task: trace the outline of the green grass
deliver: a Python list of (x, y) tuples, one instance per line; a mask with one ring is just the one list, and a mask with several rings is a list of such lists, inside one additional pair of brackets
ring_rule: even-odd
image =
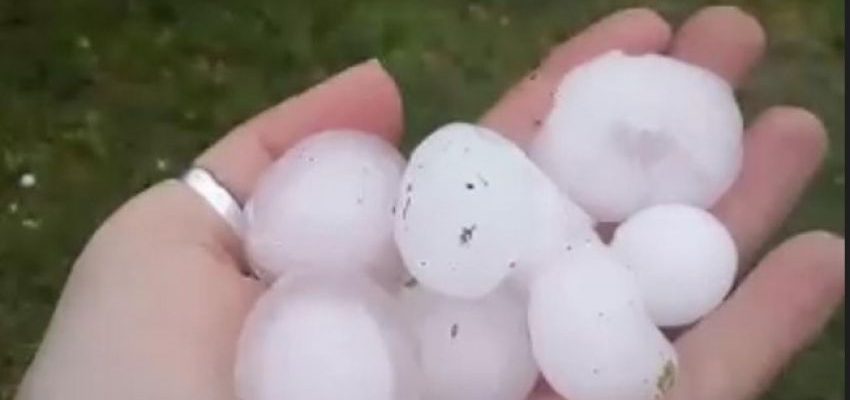
[[(629, 5), (642, 4), (656, 8), (676, 23), (706, 2), (692, 0), (622, 1), (481, 1), (473, 4), (456, 1), (285, 1), (271, 0), (217, 1), (115, 0), (0, 0), (0, 399), (8, 398), (38, 343), (73, 259), (97, 224), (126, 197), (152, 183), (180, 171), (192, 156), (237, 122), (351, 64), (373, 56), (380, 57), (404, 90), (408, 130), (407, 148), (432, 128), (452, 119), (474, 119), (550, 47), (604, 14)], [(836, 0), (747, 1), (743, 6), (763, 20), (771, 38), (767, 62), (739, 93), (748, 116), (772, 103), (790, 103), (812, 108), (826, 121), (833, 143), (825, 169), (782, 235), (813, 227), (827, 228), (844, 233), (844, 2)], [(838, 400), (844, 398), (844, 321), (842, 313), (813, 347), (790, 368), (768, 399)], [(18, 179), (25, 171), (35, 173), (39, 184), (27, 190), (18, 186)]]

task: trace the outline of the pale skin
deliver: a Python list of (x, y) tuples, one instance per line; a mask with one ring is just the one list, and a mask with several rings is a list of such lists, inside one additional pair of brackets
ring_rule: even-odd
[[(125, 399), (234, 400), (232, 371), (240, 325), (264, 287), (240, 273), (242, 263), (238, 242), (228, 227), (194, 192), (176, 181), (165, 181), (131, 199), (98, 229), (74, 265), (40, 349), (19, 388), (17, 399)], [(821, 163), (827, 146), (825, 130), (814, 114), (796, 107), (771, 107), (751, 122), (746, 136), (744, 169), (738, 181), (713, 210), (731, 231), (740, 250), (746, 276), (728, 301), (675, 341), (682, 365), (669, 400), (752, 400), (766, 389), (784, 366), (820, 332), (844, 297), (844, 239), (825, 232), (808, 232), (790, 238), (758, 261), (752, 258), (789, 213)], [(555, 47), (537, 70), (517, 84), (482, 117), (482, 123), (521, 143), (527, 140), (549, 107), (551, 93), (562, 74), (583, 61), (615, 47), (631, 53), (662, 52), (709, 69), (736, 85), (744, 81), (764, 52), (765, 36), (757, 21), (733, 7), (711, 7), (694, 14), (675, 33), (655, 12), (639, 9), (622, 11), (603, 19), (562, 45)], [(401, 100), (395, 83), (376, 61), (353, 66), (323, 83), (246, 121), (205, 151), (195, 162), (211, 170), (243, 202), (265, 168), (298, 139), (326, 128), (354, 128), (375, 133), (397, 143), (403, 131)], [(561, 399), (541, 383), (531, 399)]]

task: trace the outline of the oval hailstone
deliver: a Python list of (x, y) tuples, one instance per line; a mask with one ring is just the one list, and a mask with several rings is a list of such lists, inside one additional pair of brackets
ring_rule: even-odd
[(553, 107), (541, 130), (529, 147), (530, 157), (575, 201), (596, 219), (603, 222), (621, 221), (639, 209), (659, 203), (678, 202), (708, 208), (725, 192), (737, 176), (741, 166), (743, 121), (731, 87), (719, 77), (706, 70), (665, 56), (651, 55), (629, 56), (618, 50), (609, 52), (574, 69), (565, 76), (556, 93)]
[(239, 341), (235, 379), (238, 397), (242, 400), (406, 400), (418, 398), (419, 380), (417, 351), (410, 332), (406, 330), (399, 310), (394, 308), (393, 299), (372, 283), (361, 277), (301, 275), (281, 278), (260, 298), (246, 320)]
[(337, 273), (347, 271), (368, 271), (380, 280), (390, 279), (401, 274), (400, 261), (392, 236), (392, 213), (404, 164), (403, 159), (396, 148), (376, 135), (350, 130), (332, 130), (310, 136), (300, 141), (272, 165), (262, 178), (245, 208), (246, 226), (245, 243), (247, 256), (258, 275), (269, 282), (284, 272), (302, 272)]
[(537, 367), (532, 355), (528, 337), (525, 306), (518, 294), (502, 287), (479, 299), (451, 298), (428, 290), (419, 284), (402, 290), (401, 302), (412, 322), (420, 351), (423, 399), (456, 400), (526, 400), (535, 383), (538, 375)]
[(672, 386), (678, 366), (674, 348), (654, 325), (645, 310), (633, 275), (621, 265), (603, 247), (589, 247), (553, 263), (531, 286), (528, 309), (528, 322), (534, 356), (547, 382), (561, 395), (571, 400), (658, 400)]
[(515, 269), (532, 267), (549, 250), (545, 244), (560, 230), (585, 223), (586, 216), (574, 210), (567, 210), (565, 201), (516, 145), (495, 132), (484, 127), (463, 123), (452, 123), (439, 129), (426, 138), (414, 151), (402, 179), (402, 187), (396, 208), (395, 237), (407, 269), (424, 285), (446, 295), (471, 298), (483, 296), (493, 290)]
[(516, 265), (527, 245), (530, 232), (531, 198), (528, 194), (532, 188), (524, 155), (520, 149), (497, 133), (486, 128), (464, 123), (451, 123), (433, 132), (413, 152), (402, 180), (402, 187), (396, 208), (395, 237), (405, 264), (413, 276), (426, 286), (448, 295), (464, 297), (479, 297), (493, 290)]
[(611, 243), (611, 248), (621, 261), (635, 273), (648, 311), (657, 325), (667, 327), (686, 325), (696, 321), (720, 304), (733, 285), (737, 268), (737, 251), (733, 239), (723, 224), (708, 212), (691, 206), (676, 204), (655, 206), (638, 212), (618, 227)]

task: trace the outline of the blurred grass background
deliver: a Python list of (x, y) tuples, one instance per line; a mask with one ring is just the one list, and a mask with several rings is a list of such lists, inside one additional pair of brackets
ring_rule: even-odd
[[(233, 1), (101, 0), (0, 0), (0, 399), (8, 399), (38, 344), (73, 259), (97, 225), (124, 199), (152, 183), (179, 172), (196, 153), (237, 122), (351, 64), (377, 55), (399, 81), (404, 92), (408, 127), (407, 148), (433, 128), (452, 119), (474, 119), (550, 47), (615, 9), (639, 4), (655, 8), (675, 23), (709, 2), (693, 0), (597, 1), (559, 0), (523, 1), (421, 1), (364, 0), (300, 1), (254, 0)], [(844, 233), (844, 59), (845, 53), (844, 2), (839, 0), (763, 0), (738, 3), (760, 19), (771, 36), (767, 61), (739, 94), (748, 116), (774, 102), (802, 105), (815, 111), (825, 120), (834, 142), (823, 172), (782, 235), (817, 226)], [(797, 360), (767, 398), (774, 400), (844, 399), (844, 322), (843, 309), (817, 343)], [(34, 174), (36, 186), (23, 188), (19, 181), (24, 174)]]

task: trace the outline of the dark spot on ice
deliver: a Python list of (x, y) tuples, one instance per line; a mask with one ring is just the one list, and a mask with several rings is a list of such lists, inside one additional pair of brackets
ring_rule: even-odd
[(466, 189), (471, 190), (473, 190), (475, 187), (473, 183), (471, 183), (467, 182), (465, 185)]
[(357, 204), (362, 205), (364, 201), (365, 200), (361, 197), (358, 197), (357, 200)]
[(456, 338), (459, 332), (459, 327), (457, 323), (455, 323), (451, 326), (450, 331), (450, 336), (452, 339)]
[(571, 244), (567, 244), (565, 247), (565, 248), (567, 251), (571, 251), (573, 248)]
[(594, 375), (598, 375), (600, 371), (598, 368), (593, 368), (592, 372), (593, 372)]
[(315, 157), (311, 156), (309, 158), (308, 156), (308, 160), (309, 162), (313, 162), (315, 161)]
[(509, 266), (510, 269), (512, 269), (516, 268), (516, 263), (517, 265), (516, 261), (511, 261), (508, 266)]
[(404, 287), (408, 288), (412, 288), (417, 286), (418, 284), (418, 280), (414, 277), (412, 277), (403, 283)]
[(427, 262), (425, 261), (419, 261), (419, 265), (422, 267), (426, 267), (427, 266)]
[(410, 196), (406, 197), (402, 212), (402, 218), (406, 220), (410, 205), (412, 200)]
[(420, 170), (424, 168), (425, 167), (421, 164), (417, 164), (416, 167), (416, 168)]
[(601, 318), (605, 316), (605, 313), (603, 312), (598, 312), (597, 316)]
[(472, 239), (474, 233), (478, 226), (474, 224), (468, 227), (462, 227), (460, 238), (460, 245), (468, 245)]
[(591, 244), (591, 240), (590, 238), (586, 238), (585, 241), (586, 244)]
[(396, 205), (393, 205), (391, 209), (391, 214), (394, 215), (396, 214)]
[(468, 147), (464, 147), (463, 152), (464, 154), (468, 154), (470, 152), (470, 148), (467, 146)]
[(540, 127), (542, 126), (542, 120), (540, 119), (535, 119), (533, 123), (535, 127), (539, 128)]
[(405, 189), (407, 193), (410, 193), (412, 191), (413, 187), (412, 183), (408, 183)]

